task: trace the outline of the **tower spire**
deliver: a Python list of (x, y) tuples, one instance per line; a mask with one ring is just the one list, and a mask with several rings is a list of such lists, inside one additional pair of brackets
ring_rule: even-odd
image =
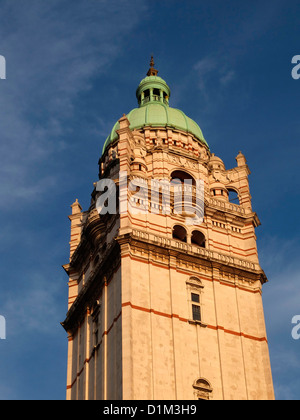
[(154, 68), (154, 63), (153, 56), (151, 56), (150, 65), (150, 67), (147, 73), (147, 76), (156, 76), (158, 72), (159, 71)]

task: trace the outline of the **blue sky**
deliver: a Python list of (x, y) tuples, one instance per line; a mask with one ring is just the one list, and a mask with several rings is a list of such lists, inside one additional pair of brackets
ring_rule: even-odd
[(300, 53), (299, 2), (291, 0), (228, 1), (218, 0), (159, 1), (131, 0), (24, 1), (0, 0), (0, 54), (6, 58), (6, 80), (0, 80), (0, 214), (1, 218), (0, 243), (0, 314), (6, 317), (6, 340), (0, 340), (0, 399), (65, 399), (67, 338), (61, 325), (67, 310), (67, 277), (61, 266), (68, 261), (69, 221), (70, 205), (78, 198), (84, 209), (88, 209), (93, 182), (97, 181), (98, 161), (104, 141), (116, 120), (136, 106), (135, 89), (148, 69), (150, 55), (154, 54), (156, 68), (171, 88), (170, 105), (181, 109), (199, 124), (212, 151), (222, 158), (227, 168), (235, 167), (235, 157), (240, 150), (244, 153), (251, 171), (250, 184), (254, 208), (263, 224), (257, 230), (260, 262), (270, 281), (262, 288), (275, 392), (278, 399), (300, 399), (300, 340), (292, 340), (292, 316), (300, 313), (300, 275), (298, 210), (300, 202), (298, 173), (300, 126), (299, 116), (300, 81), (291, 77), (292, 57)]

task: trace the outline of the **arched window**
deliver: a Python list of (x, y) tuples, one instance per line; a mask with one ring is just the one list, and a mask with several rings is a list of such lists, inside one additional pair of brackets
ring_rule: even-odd
[[(201, 202), (196, 201), (196, 182), (194, 178), (189, 174), (180, 170), (176, 170), (171, 173), (171, 197), (173, 205), (174, 213), (182, 215), (188, 214), (197, 215), (197, 216), (201, 215), (201, 209), (202, 211)], [(196, 205), (200, 203), (200, 206)]]
[(179, 240), (183, 242), (187, 242), (187, 234), (186, 230), (183, 226), (179, 225), (175, 225), (173, 228), (173, 230), (172, 235), (173, 239)]
[(207, 380), (203, 378), (196, 379), (193, 385), (195, 398), (199, 400), (207, 400), (211, 399), (212, 393), (212, 389), (211, 384)]
[(195, 179), (189, 174), (183, 171), (179, 170), (176, 170), (172, 172), (171, 177), (171, 181), (180, 183), (178, 182), (184, 183), (185, 180), (190, 180), (193, 186), (194, 184), (195, 186)]
[(199, 231), (196, 230), (192, 232), (191, 241), (192, 244), (197, 245), (201, 247), (205, 248), (205, 237), (203, 233)]
[(231, 202), (231, 203), (239, 205), (240, 204), (239, 201), (239, 197), (238, 193), (235, 189), (229, 188), (227, 189), (228, 193), (229, 202)]

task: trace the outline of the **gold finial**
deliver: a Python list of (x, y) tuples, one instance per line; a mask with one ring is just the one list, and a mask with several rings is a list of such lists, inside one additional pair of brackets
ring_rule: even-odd
[(154, 69), (154, 63), (153, 56), (151, 56), (150, 65), (150, 67), (147, 73), (147, 76), (156, 76), (158, 72), (158, 70)]

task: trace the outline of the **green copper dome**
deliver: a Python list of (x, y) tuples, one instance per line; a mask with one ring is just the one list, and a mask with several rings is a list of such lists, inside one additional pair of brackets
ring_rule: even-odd
[[(192, 134), (202, 143), (208, 147), (201, 130), (197, 123), (185, 115), (181, 110), (169, 107), (170, 89), (166, 82), (161, 78), (157, 76), (157, 71), (153, 67), (153, 59), (151, 59), (150, 66), (151, 66), (146, 76), (140, 83), (136, 91), (136, 96), (140, 107), (130, 111), (126, 116), (129, 121), (131, 130), (146, 127), (167, 127), (184, 131)], [(119, 122), (116, 122), (111, 131), (104, 144), (102, 154), (109, 144), (118, 138), (117, 130), (119, 129)]]

